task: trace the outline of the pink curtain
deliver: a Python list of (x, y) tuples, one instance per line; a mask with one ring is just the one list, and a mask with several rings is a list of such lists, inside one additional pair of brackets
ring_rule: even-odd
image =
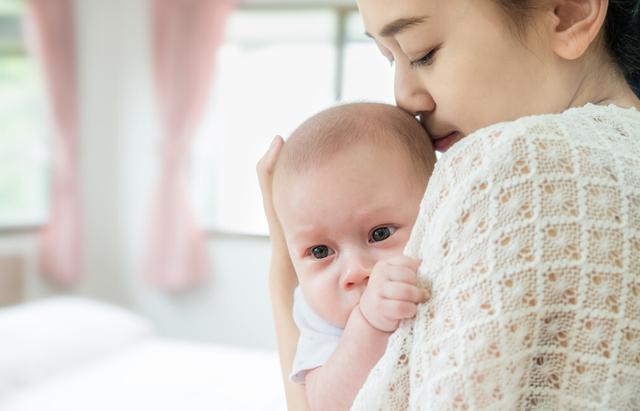
[(188, 159), (193, 135), (199, 122), (211, 88), (216, 52), (222, 40), (225, 22), (233, 6), (231, 0), (153, 0), (153, 30), (154, 64), (158, 100), (158, 110), (162, 132), (160, 185), (151, 222), (151, 235), (144, 276), (152, 283), (166, 290), (177, 291), (192, 288), (204, 280), (208, 272), (208, 259), (205, 233), (198, 225), (188, 198), (185, 177), (185, 167)]
[(32, 51), (42, 65), (49, 102), (53, 129), (52, 151), (53, 155), (50, 195), (50, 217), (41, 234), (41, 257), (40, 262), (43, 275), (55, 282), (70, 285), (80, 278), (82, 271), (80, 190), (78, 166), (77, 109), (77, 88), (73, 0), (28, 0), (25, 21)]

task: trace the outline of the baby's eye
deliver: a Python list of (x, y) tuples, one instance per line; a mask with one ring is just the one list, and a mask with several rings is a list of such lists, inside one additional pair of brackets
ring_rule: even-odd
[(334, 253), (335, 252), (328, 247), (324, 245), (318, 245), (320, 246), (315, 246), (310, 248), (310, 253), (314, 258), (319, 259), (323, 259)]
[(396, 230), (396, 228), (394, 227), (384, 226), (385, 227), (380, 227), (376, 228), (372, 231), (370, 235), (369, 242), (378, 242), (383, 241), (390, 237)]

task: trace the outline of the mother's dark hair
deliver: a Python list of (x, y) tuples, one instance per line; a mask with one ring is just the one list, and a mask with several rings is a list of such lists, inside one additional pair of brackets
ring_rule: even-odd
[[(610, 0), (604, 27), (604, 38), (607, 50), (622, 72), (636, 95), (640, 98), (640, 0)], [(529, 11), (534, 10), (536, 0), (497, 0), (498, 4), (504, 9), (518, 29), (525, 27)]]

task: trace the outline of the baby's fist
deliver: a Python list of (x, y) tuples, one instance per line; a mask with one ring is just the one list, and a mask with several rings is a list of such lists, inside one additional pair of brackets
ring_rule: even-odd
[(375, 328), (384, 332), (392, 332), (396, 330), (399, 324), (400, 320), (410, 318), (416, 314), (417, 304), (425, 301), (427, 294), (417, 286), (417, 272), (420, 262), (404, 255), (379, 261), (373, 268), (366, 288), (360, 300), (360, 309), (364, 318)]

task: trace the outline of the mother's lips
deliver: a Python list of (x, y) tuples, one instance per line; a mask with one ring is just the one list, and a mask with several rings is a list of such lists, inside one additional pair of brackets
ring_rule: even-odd
[(431, 137), (431, 138), (433, 141), (445, 138), (451, 135), (452, 134), (457, 133), (454, 131), (439, 135), (433, 134)]
[(431, 139), (435, 150), (437, 151), (444, 152), (448, 150), (453, 144), (459, 140), (459, 134), (456, 130), (447, 134), (442, 135), (438, 136), (432, 136)]

